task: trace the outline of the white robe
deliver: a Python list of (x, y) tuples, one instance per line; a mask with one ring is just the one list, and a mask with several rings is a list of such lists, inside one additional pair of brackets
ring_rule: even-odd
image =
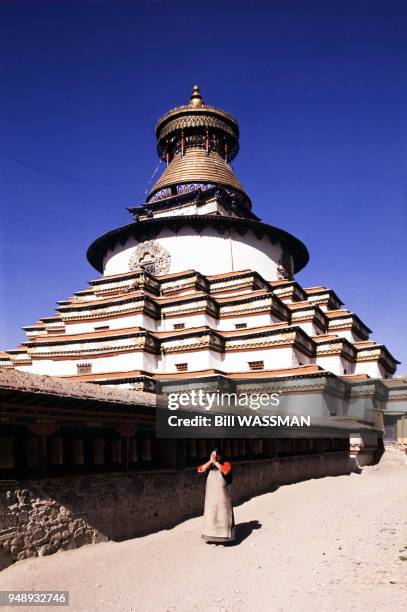
[(206, 487), (204, 513), (204, 524), (202, 538), (211, 542), (222, 542), (233, 541), (235, 538), (235, 528), (231, 492), (231, 486), (218, 469), (214, 468), (209, 470), (206, 483)]

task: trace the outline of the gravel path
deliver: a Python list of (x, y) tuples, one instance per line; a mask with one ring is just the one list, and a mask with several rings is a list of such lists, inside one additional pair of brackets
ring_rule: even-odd
[[(228, 547), (204, 544), (200, 539), (201, 518), (189, 520), (170, 530), (120, 543), (104, 543), (46, 557), (19, 562), (0, 574), (0, 589), (66, 589), (70, 591), (70, 611), (190, 612), (195, 611), (253, 612), (257, 611), (290, 612), (405, 612), (407, 606), (407, 466), (401, 453), (390, 448), (378, 466), (364, 468), (363, 474), (313, 480), (279, 488), (276, 492), (257, 497), (234, 509), (241, 541), (237, 545)], [(37, 607), (33, 610), (54, 610), (58, 608)]]

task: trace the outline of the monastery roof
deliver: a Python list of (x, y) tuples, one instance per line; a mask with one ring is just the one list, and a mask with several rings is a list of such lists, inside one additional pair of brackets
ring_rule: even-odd
[(182, 300), (192, 301), (195, 299), (199, 299), (206, 298), (213, 299), (211, 295), (208, 294), (203, 291), (194, 291), (184, 295), (164, 296), (158, 296), (154, 298), (158, 303), (165, 304), (170, 304), (174, 302), (184, 301)]
[(219, 334), (218, 330), (215, 330), (207, 326), (197, 326), (199, 327), (184, 328), (180, 330), (172, 330), (156, 332), (151, 332), (152, 335), (158, 338), (166, 338), (175, 337), (180, 338), (186, 335), (191, 335), (206, 332), (215, 334)]
[(360, 319), (358, 315), (346, 309), (340, 309), (336, 310), (331, 310), (324, 313), (330, 320), (351, 318), (355, 320), (361, 327), (365, 328), (366, 332), (372, 333), (372, 330)]
[(71, 303), (68, 308), (64, 307), (61, 311), (62, 315), (66, 312), (78, 309), (79, 310), (83, 310), (95, 306), (106, 306), (113, 304), (120, 303), (124, 301), (130, 301), (135, 298), (140, 298), (154, 301), (163, 304), (169, 304), (184, 300), (192, 301), (195, 299), (200, 299), (204, 298), (213, 299), (211, 295), (201, 291), (195, 291), (184, 295), (166, 296), (153, 295), (140, 289), (127, 292), (123, 292), (118, 295), (113, 295), (101, 297), (94, 300), (89, 300)]
[(0, 370), (0, 389), (29, 391), (38, 394), (43, 393), (82, 399), (92, 399), (102, 401), (111, 401), (116, 403), (120, 403), (153, 407), (157, 405), (157, 396), (153, 394), (133, 390), (131, 391), (79, 382), (68, 381), (57, 377), (30, 374), (16, 370)]
[(345, 340), (345, 338), (339, 338), (339, 336), (335, 334), (319, 334), (321, 335), (316, 335), (312, 336), (312, 339), (317, 343), (322, 343), (333, 340)]
[(401, 393), (401, 399), (405, 399), (405, 395), (407, 394), (407, 376), (403, 376), (390, 379), (386, 379), (383, 381), (387, 388), (388, 388), (389, 392), (390, 399), (396, 399), (400, 398), (400, 391)]
[(276, 377), (305, 376), (307, 375), (325, 372), (320, 366), (313, 364), (308, 365), (289, 368), (282, 369), (264, 370), (251, 372), (247, 373), (248, 372), (233, 373), (229, 375), (233, 378), (246, 378), (246, 375), (249, 374), (248, 378)]
[(331, 310), (326, 312), (326, 316), (330, 318), (335, 318), (343, 316), (344, 317), (348, 316), (352, 316), (352, 314), (349, 310), (345, 309), (337, 309), (335, 310)]
[(141, 290), (137, 289), (126, 293), (124, 292), (119, 295), (112, 296), (100, 297), (94, 300), (72, 301), (68, 306), (62, 306), (60, 310), (62, 314), (66, 312), (78, 309), (78, 310), (85, 309), (88, 307), (96, 306), (109, 305), (109, 303), (114, 303), (119, 301), (137, 297), (150, 297)]
[(322, 291), (328, 291), (328, 289), (324, 286), (316, 286), (312, 287), (304, 288), (304, 290), (308, 293), (319, 293)]
[(391, 379), (387, 379), (384, 381), (386, 385), (386, 386), (391, 387), (403, 386), (404, 387), (407, 383), (407, 376), (405, 375), (403, 376), (395, 377)]
[(311, 374), (322, 373), (327, 373), (319, 366), (312, 364), (312, 365), (293, 367), (293, 368), (269, 370), (253, 371), (249, 372), (245, 371), (229, 373), (216, 369), (209, 369), (191, 372), (179, 372), (160, 374), (155, 374), (154, 377), (159, 380), (178, 379), (198, 378), (218, 375), (222, 375), (226, 377), (243, 379), (261, 378), (287, 376), (289, 377), (304, 376)]
[(348, 379), (353, 379), (357, 380), (362, 379), (370, 379), (370, 376), (367, 374), (362, 373), (360, 374), (345, 374), (341, 376), (341, 378)]
[(212, 275), (208, 275), (206, 276), (208, 280), (214, 280), (226, 278), (226, 279), (231, 278), (242, 275), (251, 274), (253, 274), (259, 276), (257, 272), (250, 269), (244, 269), (242, 270), (229, 272), (227, 273), (223, 273)]
[(175, 278), (181, 278), (196, 274), (204, 276), (203, 275), (197, 271), (193, 269), (188, 269), (184, 271), (169, 274), (157, 275), (155, 278), (158, 280), (165, 280)]
[(176, 330), (156, 332), (151, 332), (151, 335), (159, 338), (174, 337), (180, 338), (185, 335), (192, 335), (197, 333), (208, 332), (223, 337), (236, 337), (252, 335), (269, 331), (284, 329), (292, 330), (301, 328), (285, 323), (275, 323), (270, 325), (233, 330), (225, 330), (213, 329), (207, 326), (193, 327), (180, 330)]
[(291, 289), (295, 300), (295, 293), (301, 294), (306, 297), (306, 293), (299, 283), (295, 280), (282, 279), (275, 281), (269, 281), (269, 284), (272, 286), (273, 290), (280, 290), (284, 291), (284, 289)]
[(178, 272), (153, 276), (141, 268), (134, 268), (132, 271), (102, 276), (89, 282), (91, 284), (95, 284), (112, 282), (116, 279), (120, 280), (121, 279), (136, 276), (141, 273), (150, 276), (158, 281), (163, 281), (174, 278), (183, 278), (192, 275), (197, 275), (205, 277), (210, 281), (225, 278), (234, 277), (246, 274), (252, 274), (257, 276), (261, 276), (257, 272), (250, 269), (249, 268), (230, 272), (211, 275), (205, 275), (194, 269), (189, 269)]
[(271, 285), (274, 287), (276, 287), (288, 285), (295, 284), (295, 281), (287, 279), (281, 279), (277, 280), (271, 281)]
[(135, 268), (132, 270), (127, 272), (115, 273), (117, 274), (104, 275), (91, 281), (90, 280), (90, 284), (95, 284), (114, 281), (116, 279), (126, 278), (129, 277), (136, 276), (141, 273), (147, 273), (141, 268)]
[[(220, 297), (216, 297), (214, 296), (217, 302), (221, 303), (238, 301), (245, 298), (251, 298), (260, 296), (264, 296), (277, 297), (269, 291), (265, 289), (261, 289), (252, 291), (248, 294), (242, 294), (230, 296)], [(230, 290), (232, 291), (232, 287)]]
[(94, 291), (93, 287), (88, 287), (82, 290), (76, 291), (74, 294), (74, 296), (80, 296), (84, 294), (92, 293)]
[(55, 334), (44, 336), (40, 336), (33, 340), (23, 343), (23, 345), (29, 344), (35, 346), (42, 344), (42, 343), (47, 344), (52, 342), (74, 343), (81, 340), (90, 340), (100, 338), (120, 337), (123, 336), (134, 335), (138, 333), (152, 333), (140, 327), (134, 326), (130, 328), (124, 328), (115, 330), (113, 329), (74, 334), (63, 334), (61, 335)]
[(298, 326), (284, 322), (280, 323), (274, 323), (269, 325), (235, 330), (219, 330), (213, 329), (208, 326), (203, 326), (157, 332), (134, 326), (129, 328), (113, 330), (112, 329), (75, 334), (68, 334), (59, 335), (55, 334), (44, 336), (22, 343), (21, 348), (9, 352), (20, 352), (25, 353), (28, 347), (32, 348), (43, 345), (64, 344), (74, 344), (78, 342), (88, 342), (112, 338), (117, 338), (130, 337), (143, 334), (151, 336), (158, 339), (175, 338), (181, 338), (187, 336), (200, 335), (208, 333), (225, 338), (255, 336), (259, 334), (275, 333), (281, 330), (293, 331), (306, 335), (304, 331)]
[(62, 377), (65, 380), (78, 380), (86, 382), (87, 381), (94, 382), (92, 381), (115, 380), (122, 380), (134, 378), (145, 377), (154, 378), (155, 374), (150, 373), (143, 370), (133, 370), (127, 371), (123, 370), (123, 371), (108, 372), (98, 373), (82, 374), (72, 375), (66, 375)]
[(290, 303), (286, 303), (286, 306), (291, 310), (311, 309), (318, 308), (318, 304), (315, 302), (310, 302), (306, 300), (300, 300), (302, 301), (298, 301)]
[(224, 337), (244, 336), (249, 335), (252, 333), (256, 334), (258, 333), (270, 331), (287, 329), (288, 330), (297, 330), (301, 328), (297, 327), (285, 322), (280, 323), (275, 323), (268, 325), (261, 326), (228, 331), (224, 330), (218, 330), (219, 334)]
[(31, 325), (23, 326), (22, 329), (25, 330), (33, 329), (37, 328), (41, 328), (41, 329), (45, 327), (45, 323), (42, 321), (37, 321), (37, 322)]
[[(229, 303), (251, 301), (261, 296), (268, 297), (278, 300), (281, 299), (269, 290), (265, 289), (260, 289), (249, 293), (240, 293), (239, 295), (221, 296), (201, 291), (195, 291), (179, 295), (164, 296), (152, 295), (141, 290), (120, 293), (120, 295), (112, 295), (91, 300), (74, 302), (61, 308), (61, 313), (58, 318), (65, 313), (77, 310), (85, 310), (89, 308), (96, 307), (100, 308), (114, 304), (130, 301), (136, 298), (151, 300), (160, 305), (170, 305), (174, 303), (185, 303), (203, 299), (208, 300), (224, 305)], [(312, 309), (316, 306), (304, 301), (303, 305)], [(283, 306), (291, 306), (287, 304)]]
[(308, 295), (315, 295), (328, 293), (332, 295), (334, 299), (335, 299), (340, 303), (338, 304), (343, 304), (342, 300), (339, 297), (333, 289), (327, 288), (324, 286), (316, 286), (318, 287), (313, 287), (303, 288), (303, 291)]
[(375, 341), (360, 341), (356, 342), (352, 342), (357, 351), (362, 351), (370, 349), (375, 349), (379, 350), (383, 353), (392, 361), (396, 364), (400, 363), (390, 352), (384, 344), (373, 342)]

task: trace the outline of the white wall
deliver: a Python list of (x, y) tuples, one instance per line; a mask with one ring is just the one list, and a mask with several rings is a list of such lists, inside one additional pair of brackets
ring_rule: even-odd
[(172, 317), (158, 322), (158, 331), (173, 331), (173, 326), (178, 323), (185, 323), (185, 329), (194, 327), (207, 326), (213, 329), (218, 329), (224, 331), (236, 331), (235, 324), (242, 323), (247, 323), (247, 329), (270, 325), (276, 322), (280, 323), (281, 321), (269, 312), (263, 314), (248, 316), (243, 315), (239, 316), (216, 319), (208, 314), (186, 315), (177, 317)]
[(356, 363), (355, 370), (355, 374), (363, 373), (367, 374), (372, 378), (378, 378), (385, 377), (385, 375), (390, 376), (383, 366), (376, 361), (361, 361)]
[(320, 327), (316, 325), (312, 322), (310, 321), (306, 321), (298, 322), (295, 320), (293, 320), (291, 325), (295, 325), (299, 327), (306, 332), (307, 335), (312, 337), (313, 336), (318, 335), (325, 332), (321, 331)]
[(157, 331), (157, 321), (140, 313), (132, 315), (114, 318), (112, 314), (112, 318), (94, 319), (91, 321), (87, 320), (82, 322), (78, 322), (72, 323), (66, 322), (66, 331), (65, 335), (77, 334), (81, 334), (95, 331), (95, 327), (108, 326), (110, 330), (125, 329), (133, 327), (141, 327), (153, 331)]
[(226, 372), (245, 372), (249, 371), (248, 361), (257, 361), (264, 360), (264, 370), (273, 369), (280, 369), (291, 368), (293, 364), (292, 360), (293, 356), (293, 352), (291, 348), (287, 347), (278, 348), (274, 347), (274, 348), (266, 350), (264, 348), (254, 349), (250, 351), (235, 351), (226, 353), (225, 361), (223, 367)]
[(293, 367), (293, 354), (292, 349), (285, 347), (283, 348), (275, 348), (268, 350), (261, 349), (249, 351), (236, 351), (220, 354), (214, 351), (203, 350), (199, 351), (167, 354), (162, 358), (160, 371), (164, 371), (168, 373), (176, 372), (176, 363), (187, 363), (189, 372), (208, 369), (219, 369), (226, 372), (250, 372), (248, 362), (264, 360), (264, 370), (273, 369), (281, 369)]
[(173, 353), (167, 354), (162, 356), (159, 372), (172, 373), (177, 371), (176, 364), (181, 363), (188, 363), (188, 371), (197, 371), (209, 369), (224, 369), (222, 361), (224, 356), (212, 350), (202, 350), (200, 351)]
[(206, 326), (216, 330), (217, 325), (217, 321), (212, 316), (202, 313), (194, 315), (181, 315), (178, 317), (162, 318), (160, 322), (158, 322), (158, 331), (175, 331), (173, 326), (179, 323), (184, 323), (186, 329), (190, 328)]
[[(281, 321), (270, 312), (261, 314), (248, 316), (242, 315), (239, 316), (237, 315), (233, 317), (221, 318), (218, 322), (217, 328), (220, 330), (232, 331), (236, 330), (235, 324), (243, 323), (247, 323), (247, 329), (258, 327), (271, 325), (276, 322), (280, 323)], [(245, 329), (241, 330), (243, 334)]]
[(313, 358), (310, 358), (309, 356), (302, 352), (297, 348), (293, 350), (292, 361), (292, 366), (295, 367), (303, 365), (308, 365), (312, 363), (313, 363)]
[(158, 365), (158, 356), (149, 353), (137, 352), (118, 354), (106, 357), (96, 358), (91, 358), (58, 360), (46, 359), (37, 360), (33, 359), (32, 366), (17, 368), (30, 373), (57, 376), (77, 376), (77, 364), (84, 363), (88, 363), (92, 364), (92, 374), (118, 372), (136, 370), (157, 371)]
[(324, 369), (337, 375), (343, 375), (343, 365), (341, 359), (339, 355), (331, 355), (329, 356), (318, 356), (315, 361), (317, 365), (321, 366)]
[[(272, 244), (268, 238), (264, 236), (260, 241), (251, 230), (241, 237), (232, 229), (230, 237), (227, 233), (221, 236), (213, 228), (208, 228), (199, 235), (189, 227), (185, 227), (177, 234), (164, 228), (155, 241), (171, 254), (171, 264), (169, 274), (190, 269), (194, 269), (206, 275), (216, 274), (247, 269), (255, 270), (268, 280), (275, 280), (277, 276), (277, 266), (282, 250), (280, 244)], [(134, 238), (129, 238), (124, 246), (119, 244), (110, 252), (106, 256), (104, 264), (104, 275), (123, 273), (129, 271), (129, 263), (134, 247), (138, 244)]]

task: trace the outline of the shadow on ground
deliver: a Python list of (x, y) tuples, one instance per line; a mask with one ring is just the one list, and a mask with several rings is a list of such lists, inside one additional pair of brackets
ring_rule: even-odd
[(226, 544), (229, 546), (236, 546), (240, 544), (251, 535), (253, 531), (261, 528), (262, 524), (256, 520), (246, 522), (237, 524), (235, 528), (235, 532), (236, 536), (234, 541)]

